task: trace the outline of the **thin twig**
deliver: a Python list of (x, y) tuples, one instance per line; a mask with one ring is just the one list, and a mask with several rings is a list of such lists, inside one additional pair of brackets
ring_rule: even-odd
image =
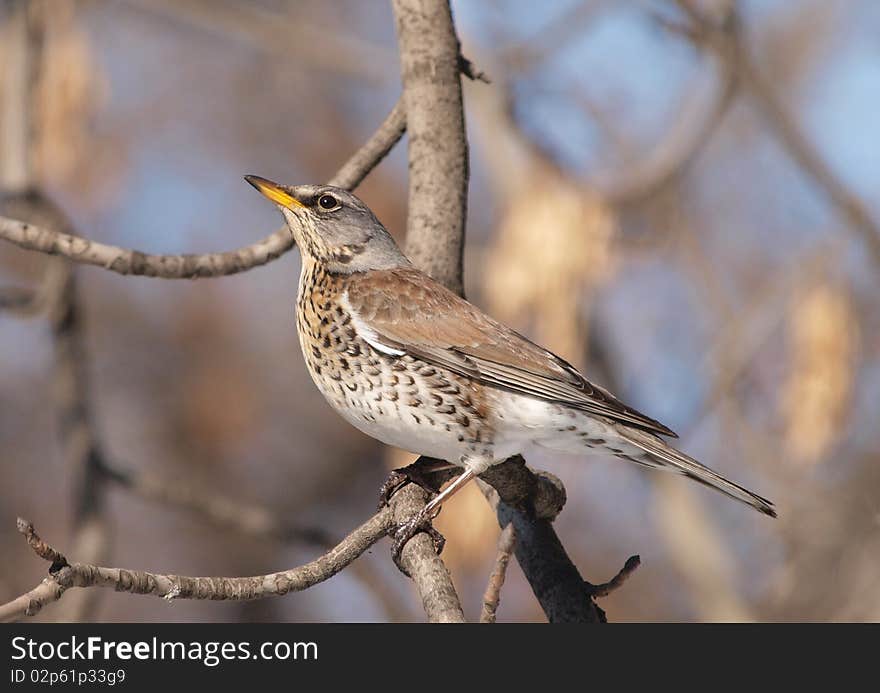
[(487, 84), (491, 84), (491, 80), (487, 74), (478, 68), (476, 66), (472, 61), (460, 53), (458, 60), (460, 73), (472, 81), (479, 81)]
[(324, 548), (333, 547), (334, 541), (325, 529), (318, 527), (297, 527), (282, 522), (264, 507), (243, 502), (183, 481), (163, 479), (149, 473), (137, 473), (122, 469), (117, 466), (110, 466), (102, 460), (100, 469), (103, 476), (128, 492), (147, 500), (195, 512), (214, 524), (246, 535), (274, 539), (285, 542), (300, 542)]
[(16, 526), (18, 532), (24, 536), (28, 545), (34, 552), (39, 557), (51, 564), (50, 570), (56, 570), (69, 565), (66, 557), (48, 544), (37, 534), (32, 523), (22, 518), (17, 518)]
[(617, 3), (609, 0), (580, 0), (550, 20), (534, 34), (528, 37), (522, 42), (502, 49), (502, 61), (521, 72), (530, 71), (541, 65), (548, 55), (557, 52), (568, 43), (583, 37), (587, 32), (591, 24)]
[(625, 167), (625, 172), (604, 174), (591, 182), (612, 204), (621, 205), (633, 204), (650, 197), (668, 186), (685, 172), (710, 140), (734, 100), (737, 86), (736, 74), (724, 61), (720, 61), (709, 78), (711, 82), (706, 88), (702, 83), (685, 100), (685, 104), (666, 134), (641, 158)]
[(495, 564), (489, 578), (484, 595), (480, 618), (480, 623), (496, 623), (496, 613), (500, 603), (501, 590), (505, 581), (508, 564), (514, 549), (516, 540), (514, 525), (512, 523), (504, 527), (499, 537), (497, 554)]
[(0, 287), (0, 311), (6, 311), (22, 316), (31, 316), (39, 313), (43, 307), (39, 299), (39, 293), (31, 289), (14, 286)]
[[(74, 549), (82, 559), (91, 562), (103, 561), (108, 551), (110, 531), (106, 516), (102, 482), (96, 473), (95, 463), (98, 456), (98, 440), (91, 411), (88, 365), (83, 342), (81, 313), (74, 266), (65, 260), (54, 259), (49, 262), (39, 291), (33, 293), (32, 300), (22, 306), (25, 310), (46, 309), (50, 323), (54, 360), (52, 393), (59, 440), (70, 485), (74, 511), (72, 523)], [(14, 43), (20, 43), (24, 58), (7, 66), (7, 77), (15, 70), (22, 72), (12, 82), (23, 81), (23, 88), (11, 90), (6, 96), (5, 110), (29, 114), (23, 121), (16, 120), (4, 126), (6, 140), (17, 140), (23, 148), (23, 152), (3, 151), (3, 211), (43, 224), (47, 229), (71, 233), (69, 219), (39, 190), (35, 154), (42, 137), (41, 120), (33, 116), (40, 111), (40, 86), (43, 81), (43, 67), (52, 56), (47, 53), (46, 37), (52, 15), (46, 2), (18, 2), (14, 2)], [(86, 621), (96, 604), (95, 595), (84, 593), (65, 602), (61, 620)]]
[(735, 3), (729, 5), (730, 12), (720, 20), (702, 14), (691, 0), (676, 0), (696, 28), (689, 37), (697, 46), (710, 49), (736, 73), (743, 87), (751, 96), (767, 122), (774, 130), (791, 157), (825, 194), (852, 230), (858, 234), (867, 246), (876, 265), (880, 265), (880, 226), (859, 197), (849, 190), (822, 157), (804, 133), (796, 118), (784, 104), (777, 92), (757, 68), (750, 57)]
[[(295, 243), (287, 226), (251, 245), (228, 252), (200, 254), (156, 255), (100, 243), (7, 217), (0, 217), (0, 237), (25, 249), (66, 257), (78, 263), (95, 265), (125, 275), (138, 275), (171, 279), (188, 279), (231, 275), (268, 263), (290, 250)], [(371, 138), (342, 167), (329, 183), (348, 189), (355, 188), (400, 139), (405, 129), (405, 113), (401, 104), (397, 104)]]
[[(195, 485), (184, 480), (162, 478), (147, 472), (133, 472), (108, 463), (102, 459), (99, 463), (101, 473), (108, 482), (116, 484), (125, 491), (146, 500), (193, 512), (218, 527), (259, 539), (310, 545), (326, 550), (333, 547), (336, 541), (325, 528), (317, 526), (304, 526), (294, 525), (278, 517), (265, 507), (226, 496), (199, 485)], [(376, 598), (391, 619), (401, 613), (401, 605), (385, 586), (386, 579), (374, 570), (369, 563), (361, 561), (352, 565), (351, 569), (357, 578)]]
[(300, 591), (327, 580), (350, 564), (386, 534), (392, 525), (392, 512), (386, 508), (376, 514), (352, 532), (331, 550), (307, 564), (287, 570), (265, 575), (245, 577), (194, 577), (106, 567), (83, 563), (69, 563), (66, 557), (40, 538), (30, 522), (19, 519), (18, 527), (30, 546), (39, 557), (51, 563), (49, 576), (33, 589), (0, 607), (0, 623), (35, 615), (47, 604), (60, 600), (69, 588), (109, 587), (117, 591), (161, 597), (167, 600), (180, 599), (248, 601)]
[(640, 558), (637, 554), (627, 559), (623, 567), (610, 581), (597, 585), (591, 585), (589, 588), (593, 597), (603, 597), (607, 596), (620, 587), (635, 571), (640, 565)]
[(199, 30), (233, 40), (244, 41), (262, 51), (283, 55), (285, 60), (301, 69), (330, 71), (375, 84), (388, 82), (388, 72), (382, 68), (396, 56), (383, 46), (359, 38), (356, 33), (336, 25), (331, 32), (325, 24), (319, 24), (297, 8), (291, 6), (291, 12), (297, 12), (297, 17), (286, 17), (283, 13), (262, 7), (260, 3), (220, 0), (124, 0), (125, 3), (142, 11), (169, 18), (175, 22), (187, 24)]

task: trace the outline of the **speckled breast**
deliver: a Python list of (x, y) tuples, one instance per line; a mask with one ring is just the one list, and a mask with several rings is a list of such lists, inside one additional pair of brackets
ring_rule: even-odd
[(306, 365), (316, 385), (333, 408), (355, 427), (374, 438), (417, 454), (427, 455), (457, 463), (464, 457), (491, 457), (494, 435), (485, 417), (482, 389), (463, 377), (405, 355), (399, 357), (378, 352), (357, 334), (351, 315), (344, 308), (341, 299), (345, 291), (346, 276), (329, 274), (316, 264), (304, 265), (297, 308), (297, 328)]

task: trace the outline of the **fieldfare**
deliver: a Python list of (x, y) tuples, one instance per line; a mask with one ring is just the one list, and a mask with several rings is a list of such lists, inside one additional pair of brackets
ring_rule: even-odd
[(667, 444), (660, 436), (677, 437), (669, 428), (619, 401), (606, 390), (589, 382), (569, 363), (497, 321), (415, 268), (372, 212), (358, 197), (340, 188), (324, 185), (284, 186), (254, 175), (244, 178), (280, 209), (303, 255), (295, 322), (302, 350), (311, 377), (330, 405), (347, 421), (371, 437), (413, 453), (447, 461), (463, 470), (411, 523), (411, 530), (430, 518), (445, 500), (486, 469), (535, 445), (568, 453), (603, 452), (644, 466), (676, 472), (715, 489), (770, 516), (775, 516), (774, 504), (717, 473)]

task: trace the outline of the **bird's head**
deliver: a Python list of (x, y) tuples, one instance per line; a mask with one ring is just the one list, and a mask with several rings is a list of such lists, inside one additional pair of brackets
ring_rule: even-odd
[(311, 185), (285, 186), (258, 176), (248, 175), (244, 179), (279, 208), (303, 254), (334, 272), (349, 273), (378, 269), (390, 269), (410, 264), (386, 229), (367, 206), (357, 197), (344, 189), (327, 185)]

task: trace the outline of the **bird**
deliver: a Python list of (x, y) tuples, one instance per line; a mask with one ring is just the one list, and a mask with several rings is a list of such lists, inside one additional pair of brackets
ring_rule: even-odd
[(475, 477), (510, 457), (537, 447), (571, 454), (606, 453), (641, 466), (675, 472), (714, 489), (769, 516), (776, 517), (775, 504), (719, 474), (663, 440), (678, 436), (668, 427), (620, 401), (607, 390), (591, 382), (571, 364), (490, 316), (414, 266), (367, 205), (351, 192), (331, 185), (284, 185), (249, 174), (244, 179), (278, 207), (302, 254), (296, 310), (296, 326), (306, 367), (319, 391), (338, 414), (370, 437), (413, 453), (446, 462), (461, 472), (410, 522), (409, 535), (438, 512), (441, 505)]

